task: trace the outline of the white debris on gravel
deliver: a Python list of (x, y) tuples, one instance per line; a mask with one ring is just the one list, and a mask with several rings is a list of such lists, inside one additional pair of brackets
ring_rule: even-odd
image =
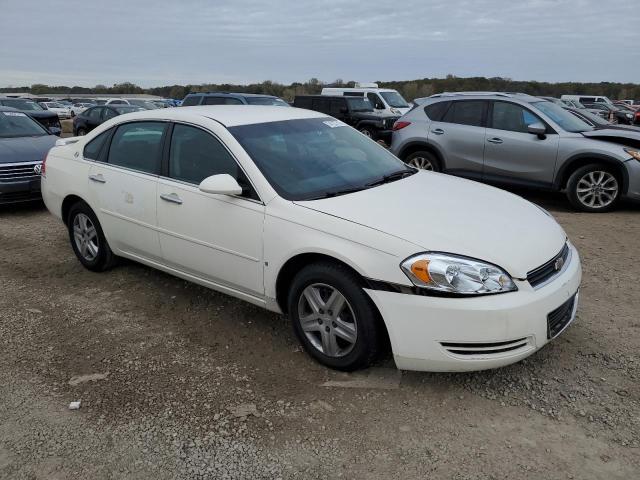
[(81, 401), (73, 401), (71, 402), (70, 402), (68, 407), (70, 411), (71, 410), (76, 410), (80, 409), (81, 403)]
[(92, 374), (89, 374), (76, 376), (72, 377), (69, 381), (69, 385), (76, 386), (80, 384), (88, 382), (92, 382), (106, 379), (108, 373), (96, 373)]

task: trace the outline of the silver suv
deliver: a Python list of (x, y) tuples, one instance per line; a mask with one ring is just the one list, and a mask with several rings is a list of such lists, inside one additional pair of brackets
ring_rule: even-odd
[(618, 138), (615, 130), (597, 129), (585, 123), (558, 105), (529, 95), (488, 92), (440, 93), (424, 100), (395, 123), (391, 151), (408, 164), (424, 169), (439, 171), (499, 185), (528, 186), (546, 190), (565, 191), (573, 206), (583, 211), (600, 212), (609, 210), (622, 198), (640, 200), (640, 139)]

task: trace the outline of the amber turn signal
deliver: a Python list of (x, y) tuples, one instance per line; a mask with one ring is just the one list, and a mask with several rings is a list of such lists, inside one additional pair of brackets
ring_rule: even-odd
[(427, 283), (431, 283), (431, 278), (428, 271), (429, 260), (422, 259), (414, 262), (411, 266), (411, 271), (415, 277), (421, 280), (422, 282)]

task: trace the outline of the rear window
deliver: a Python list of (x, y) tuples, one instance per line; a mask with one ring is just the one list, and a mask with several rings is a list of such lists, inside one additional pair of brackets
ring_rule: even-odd
[(434, 121), (440, 121), (449, 106), (450, 102), (445, 101), (441, 102), (434, 103), (425, 107), (424, 110), (428, 118)]
[(209, 96), (204, 98), (203, 105), (241, 105), (242, 101), (236, 98), (230, 97)]
[(458, 101), (452, 102), (442, 121), (445, 122), (479, 127), (483, 126), (483, 119), (487, 101), (471, 101)]
[(200, 103), (201, 97), (197, 96), (187, 96), (183, 101), (182, 106), (190, 106), (199, 105)]

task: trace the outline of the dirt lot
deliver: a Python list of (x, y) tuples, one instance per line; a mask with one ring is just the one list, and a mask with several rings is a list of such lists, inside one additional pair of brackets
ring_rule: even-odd
[[(285, 319), (239, 301), (130, 262), (101, 275), (85, 271), (73, 256), (65, 229), (41, 206), (0, 208), (0, 479), (222, 479), (226, 478), (473, 479), (623, 479), (640, 478), (640, 294), (640, 209), (634, 207), (599, 216), (569, 212), (562, 198), (539, 197), (533, 199), (552, 211), (580, 250), (585, 268), (578, 319), (563, 335), (528, 360), (500, 370), (469, 374), (432, 374), (394, 371), (391, 360), (358, 375), (339, 374), (321, 367), (302, 353)], [(67, 409), (74, 399), (82, 402), (80, 410)], [(354, 379), (361, 388), (347, 388)]]

